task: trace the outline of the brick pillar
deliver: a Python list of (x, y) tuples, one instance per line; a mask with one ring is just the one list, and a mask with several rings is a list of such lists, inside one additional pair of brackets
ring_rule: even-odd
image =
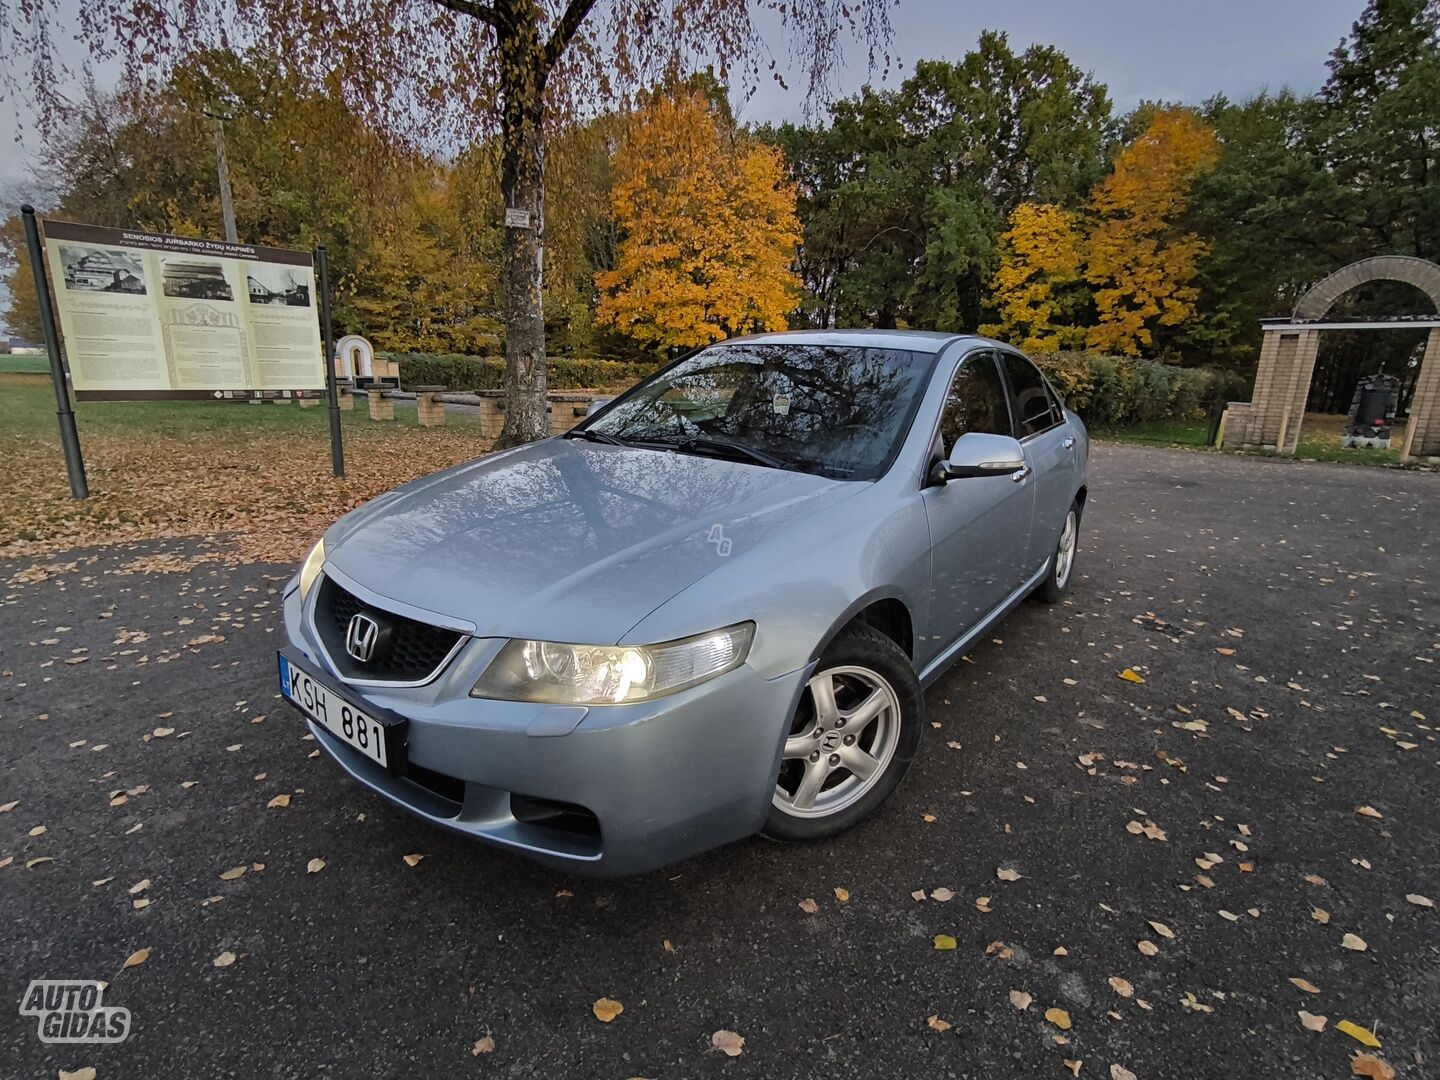
[(479, 391), (476, 396), (479, 400), (479, 415), (478, 420), (481, 437), (490, 440), (498, 439), (503, 429), (504, 416), (503, 407), (503, 391)]
[(1293, 454), (1296, 449), (1317, 357), (1320, 335), (1318, 331), (1309, 330), (1299, 333), (1286, 401), (1285, 420), (1283, 439), (1277, 440), (1277, 450), (1284, 454)]
[(353, 411), (354, 407), (354, 396), (347, 390), (340, 392), (337, 397), (338, 404), (340, 411)]
[(445, 426), (445, 413), (443, 404), (437, 392), (417, 392), (416, 400), (419, 425), (426, 427)]
[(315, 407), (321, 404), (320, 399), (310, 398), (297, 398), (296, 401), (301, 409)]
[(1421, 368), (1410, 404), (1403, 458), (1440, 456), (1440, 327), (1430, 329)]
[(385, 396), (380, 389), (368, 389), (369, 416), (372, 421), (393, 421), (395, 417), (393, 400)]

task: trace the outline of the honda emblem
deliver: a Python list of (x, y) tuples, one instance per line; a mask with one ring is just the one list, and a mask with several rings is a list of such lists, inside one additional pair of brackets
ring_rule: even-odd
[(367, 663), (374, 657), (380, 636), (380, 626), (376, 620), (362, 613), (356, 613), (351, 619), (348, 625), (346, 636), (346, 651), (352, 658), (361, 663)]

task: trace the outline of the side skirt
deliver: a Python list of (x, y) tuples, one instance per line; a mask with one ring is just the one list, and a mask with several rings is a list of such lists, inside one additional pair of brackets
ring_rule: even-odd
[(935, 681), (977, 640), (1002, 619), (1040, 584), (1050, 569), (1051, 558), (1047, 558), (1039, 570), (963, 635), (939, 654), (919, 673), (918, 678), (922, 688), (928, 687)]

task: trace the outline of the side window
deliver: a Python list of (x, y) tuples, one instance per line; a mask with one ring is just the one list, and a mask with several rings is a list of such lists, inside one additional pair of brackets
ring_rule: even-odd
[(1002, 354), (1007, 380), (1009, 384), (1012, 409), (1015, 417), (1018, 437), (1023, 438), (1051, 428), (1059, 422), (1059, 415), (1040, 372), (1032, 363), (1019, 355), (1007, 352)]
[(944, 452), (948, 457), (960, 435), (972, 432), (1011, 435), (1011, 424), (1004, 391), (992, 353), (982, 352), (967, 357), (956, 372), (949, 390), (941, 420), (941, 434)]

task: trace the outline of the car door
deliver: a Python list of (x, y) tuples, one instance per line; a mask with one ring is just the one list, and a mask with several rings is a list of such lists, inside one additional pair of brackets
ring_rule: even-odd
[(1034, 516), (1024, 577), (1034, 572), (1053, 552), (1075, 492), (1074, 467), (1076, 438), (1065, 422), (1063, 411), (1043, 376), (1033, 363), (1018, 353), (1004, 351), (999, 354), (1016, 429), (1015, 433), (1024, 447), (1028, 464), (1034, 472)]
[[(1025, 474), (1009, 476), (962, 478), (928, 486), (923, 493), (930, 529), (932, 564), (929, 636), (940, 647), (955, 640), (1004, 600), (1019, 584), (1025, 554), (1029, 548), (1035, 486)], [(994, 350), (971, 351), (959, 364), (949, 385), (933, 452), (935, 461), (947, 458), (957, 439), (966, 432), (1011, 435), (1012, 425), (1005, 385), (1000, 375)]]

